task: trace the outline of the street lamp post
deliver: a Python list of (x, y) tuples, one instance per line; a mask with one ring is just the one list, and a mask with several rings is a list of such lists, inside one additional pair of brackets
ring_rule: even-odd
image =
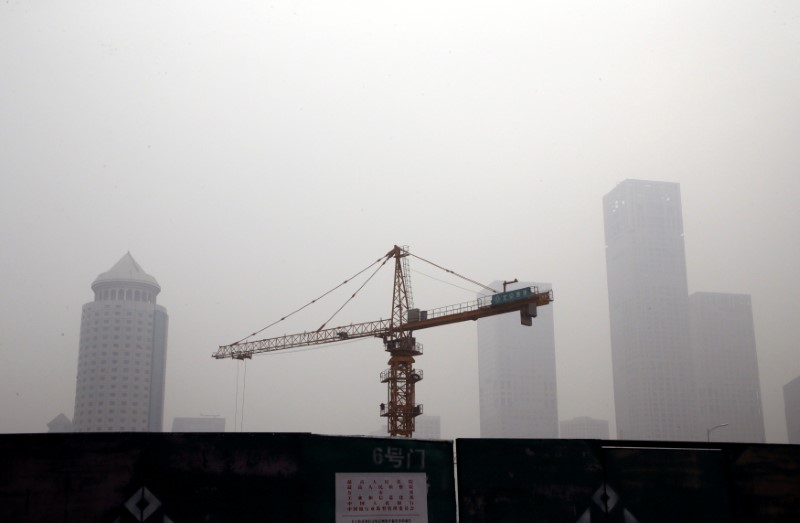
[(707, 429), (707, 442), (711, 443), (710, 442), (710, 436), (711, 432), (719, 428), (724, 427), (729, 425), (729, 423), (722, 423)]

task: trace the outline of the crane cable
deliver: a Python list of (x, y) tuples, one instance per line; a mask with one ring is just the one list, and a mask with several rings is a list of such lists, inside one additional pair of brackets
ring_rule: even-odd
[[(234, 421), (233, 432), (241, 432), (243, 427), (244, 415), (245, 390), (246, 388), (246, 368), (247, 360), (240, 360), (236, 362), (237, 364), (235, 398)], [(243, 380), (241, 391), (241, 409), (239, 403), (239, 380), (242, 368), (242, 365), (244, 367)], [(241, 411), (241, 418), (239, 415), (240, 409)]]
[(476, 291), (473, 289), (469, 289), (465, 287), (460, 286), (439, 278), (437, 278), (423, 272), (416, 270), (411, 271), (413, 272), (426, 277), (430, 279), (465, 291), (474, 293)]
[(247, 359), (243, 360), (244, 364), (242, 392), (241, 405), (241, 416), (239, 422), (240, 423), (239, 432), (242, 432), (244, 417), (245, 394), (246, 388), (246, 381)]
[(234, 404), (235, 408), (234, 427), (234, 433), (238, 425), (238, 416), (239, 406), (238, 408), (239, 382), (240, 368), (239, 361), (237, 361), (236, 371), (236, 376), (235, 399)]
[(345, 302), (341, 307), (318, 328), (316, 332), (320, 331), (352, 300), (375, 275), (382, 267), (386, 264), (390, 257), (390, 254), (384, 257), (383, 261), (369, 277)]
[[(342, 286), (348, 283), (353, 279), (357, 277), (378, 263), (382, 262), (381, 267), (387, 262), (390, 257), (389, 253), (369, 265), (351, 277), (345, 280), (340, 284), (313, 300), (276, 321), (259, 330), (254, 332), (235, 342), (229, 345), (237, 345), (262, 332), (299, 312), (335, 291)], [(370, 278), (371, 279), (374, 273)]]
[(416, 255), (408, 251), (404, 251), (409, 255), (440, 269), (446, 272), (454, 275), (460, 278), (494, 293), (497, 293), (498, 291), (491, 288), (476, 281), (461, 275), (449, 269), (443, 267), (437, 264)]

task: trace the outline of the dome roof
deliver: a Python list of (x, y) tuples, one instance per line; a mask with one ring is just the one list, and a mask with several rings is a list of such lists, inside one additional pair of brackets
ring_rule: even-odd
[(92, 285), (92, 288), (99, 284), (108, 282), (121, 283), (131, 282), (147, 284), (155, 287), (160, 290), (160, 286), (154, 277), (146, 273), (128, 252), (108, 271), (99, 275)]

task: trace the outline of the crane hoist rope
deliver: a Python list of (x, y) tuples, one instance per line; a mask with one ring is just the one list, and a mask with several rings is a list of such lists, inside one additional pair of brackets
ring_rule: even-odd
[[(212, 356), (217, 359), (230, 358), (240, 360), (250, 359), (255, 354), (264, 353), (367, 337), (380, 337), (390, 355), (389, 368), (380, 373), (380, 381), (387, 384), (387, 402), (380, 404), (380, 416), (387, 418), (388, 431), (391, 436), (411, 437), (414, 430), (414, 419), (423, 412), (422, 405), (415, 402), (415, 384), (423, 379), (422, 371), (413, 367), (414, 357), (422, 354), (422, 346), (415, 341), (413, 331), (518, 311), (522, 325), (531, 326), (533, 318), (537, 316), (537, 307), (547, 305), (553, 301), (552, 290), (541, 291), (536, 287), (525, 287), (508, 291), (499, 292), (419, 257), (415, 257), (459, 277), (493, 292), (491, 296), (483, 296), (472, 302), (423, 311), (409, 306), (410, 282), (405, 273), (408, 269), (406, 257), (411, 256), (407, 248), (395, 246), (387, 254), (359, 273), (363, 273), (377, 263), (385, 264), (389, 259), (394, 258), (395, 266), (392, 309), (389, 319), (373, 321), (326, 329), (324, 323), (318, 330), (252, 341), (244, 341), (251, 336), (232, 344), (220, 346)], [(291, 314), (303, 309), (307, 304)]]

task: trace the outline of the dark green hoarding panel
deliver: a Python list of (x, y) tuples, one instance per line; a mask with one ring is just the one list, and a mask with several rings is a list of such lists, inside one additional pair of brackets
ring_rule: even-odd
[(750, 523), (800, 521), (800, 446), (726, 443), (575, 440), (484, 440), (456, 440), (459, 492), (459, 515), (462, 522), (573, 521), (582, 523), (717, 522)]
[(135, 521), (162, 522), (302, 521), (302, 485), (300, 477), (301, 436), (289, 434), (172, 434), (117, 433), (113, 434), (45, 434), (1, 436), (0, 444), (0, 522), (90, 522), (127, 523)]
[[(412, 521), (455, 522), (455, 489), (452, 442), (321, 436), (302, 434), (174, 434), (108, 433), (96, 434), (0, 435), (0, 520), (4, 522), (98, 522), (102, 523), (163, 522), (333, 522), (348, 507), (337, 494), (337, 485), (352, 485), (353, 506), (358, 506), (359, 489), (380, 491), (369, 504), (364, 496), (363, 507), (380, 502), (393, 505), (380, 512), (366, 512), (372, 521), (409, 507), (420, 512)], [(352, 518), (346, 520), (359, 523), (367, 518)]]
[(729, 460), (730, 479), (729, 483), (733, 493), (734, 520), (745, 522), (800, 522), (800, 445), (732, 445), (727, 453)]
[(731, 520), (725, 476), (725, 465), (723, 452), (717, 449), (611, 448), (602, 448), (609, 494), (608, 511), (611, 521), (670, 522), (723, 522)]
[(594, 448), (585, 442), (576, 440), (465, 439), (458, 439), (456, 443), (458, 460), (459, 514), (461, 523), (498, 521), (507, 522), (551, 522), (600, 521), (591, 517), (602, 509), (603, 479), (601, 463)]

